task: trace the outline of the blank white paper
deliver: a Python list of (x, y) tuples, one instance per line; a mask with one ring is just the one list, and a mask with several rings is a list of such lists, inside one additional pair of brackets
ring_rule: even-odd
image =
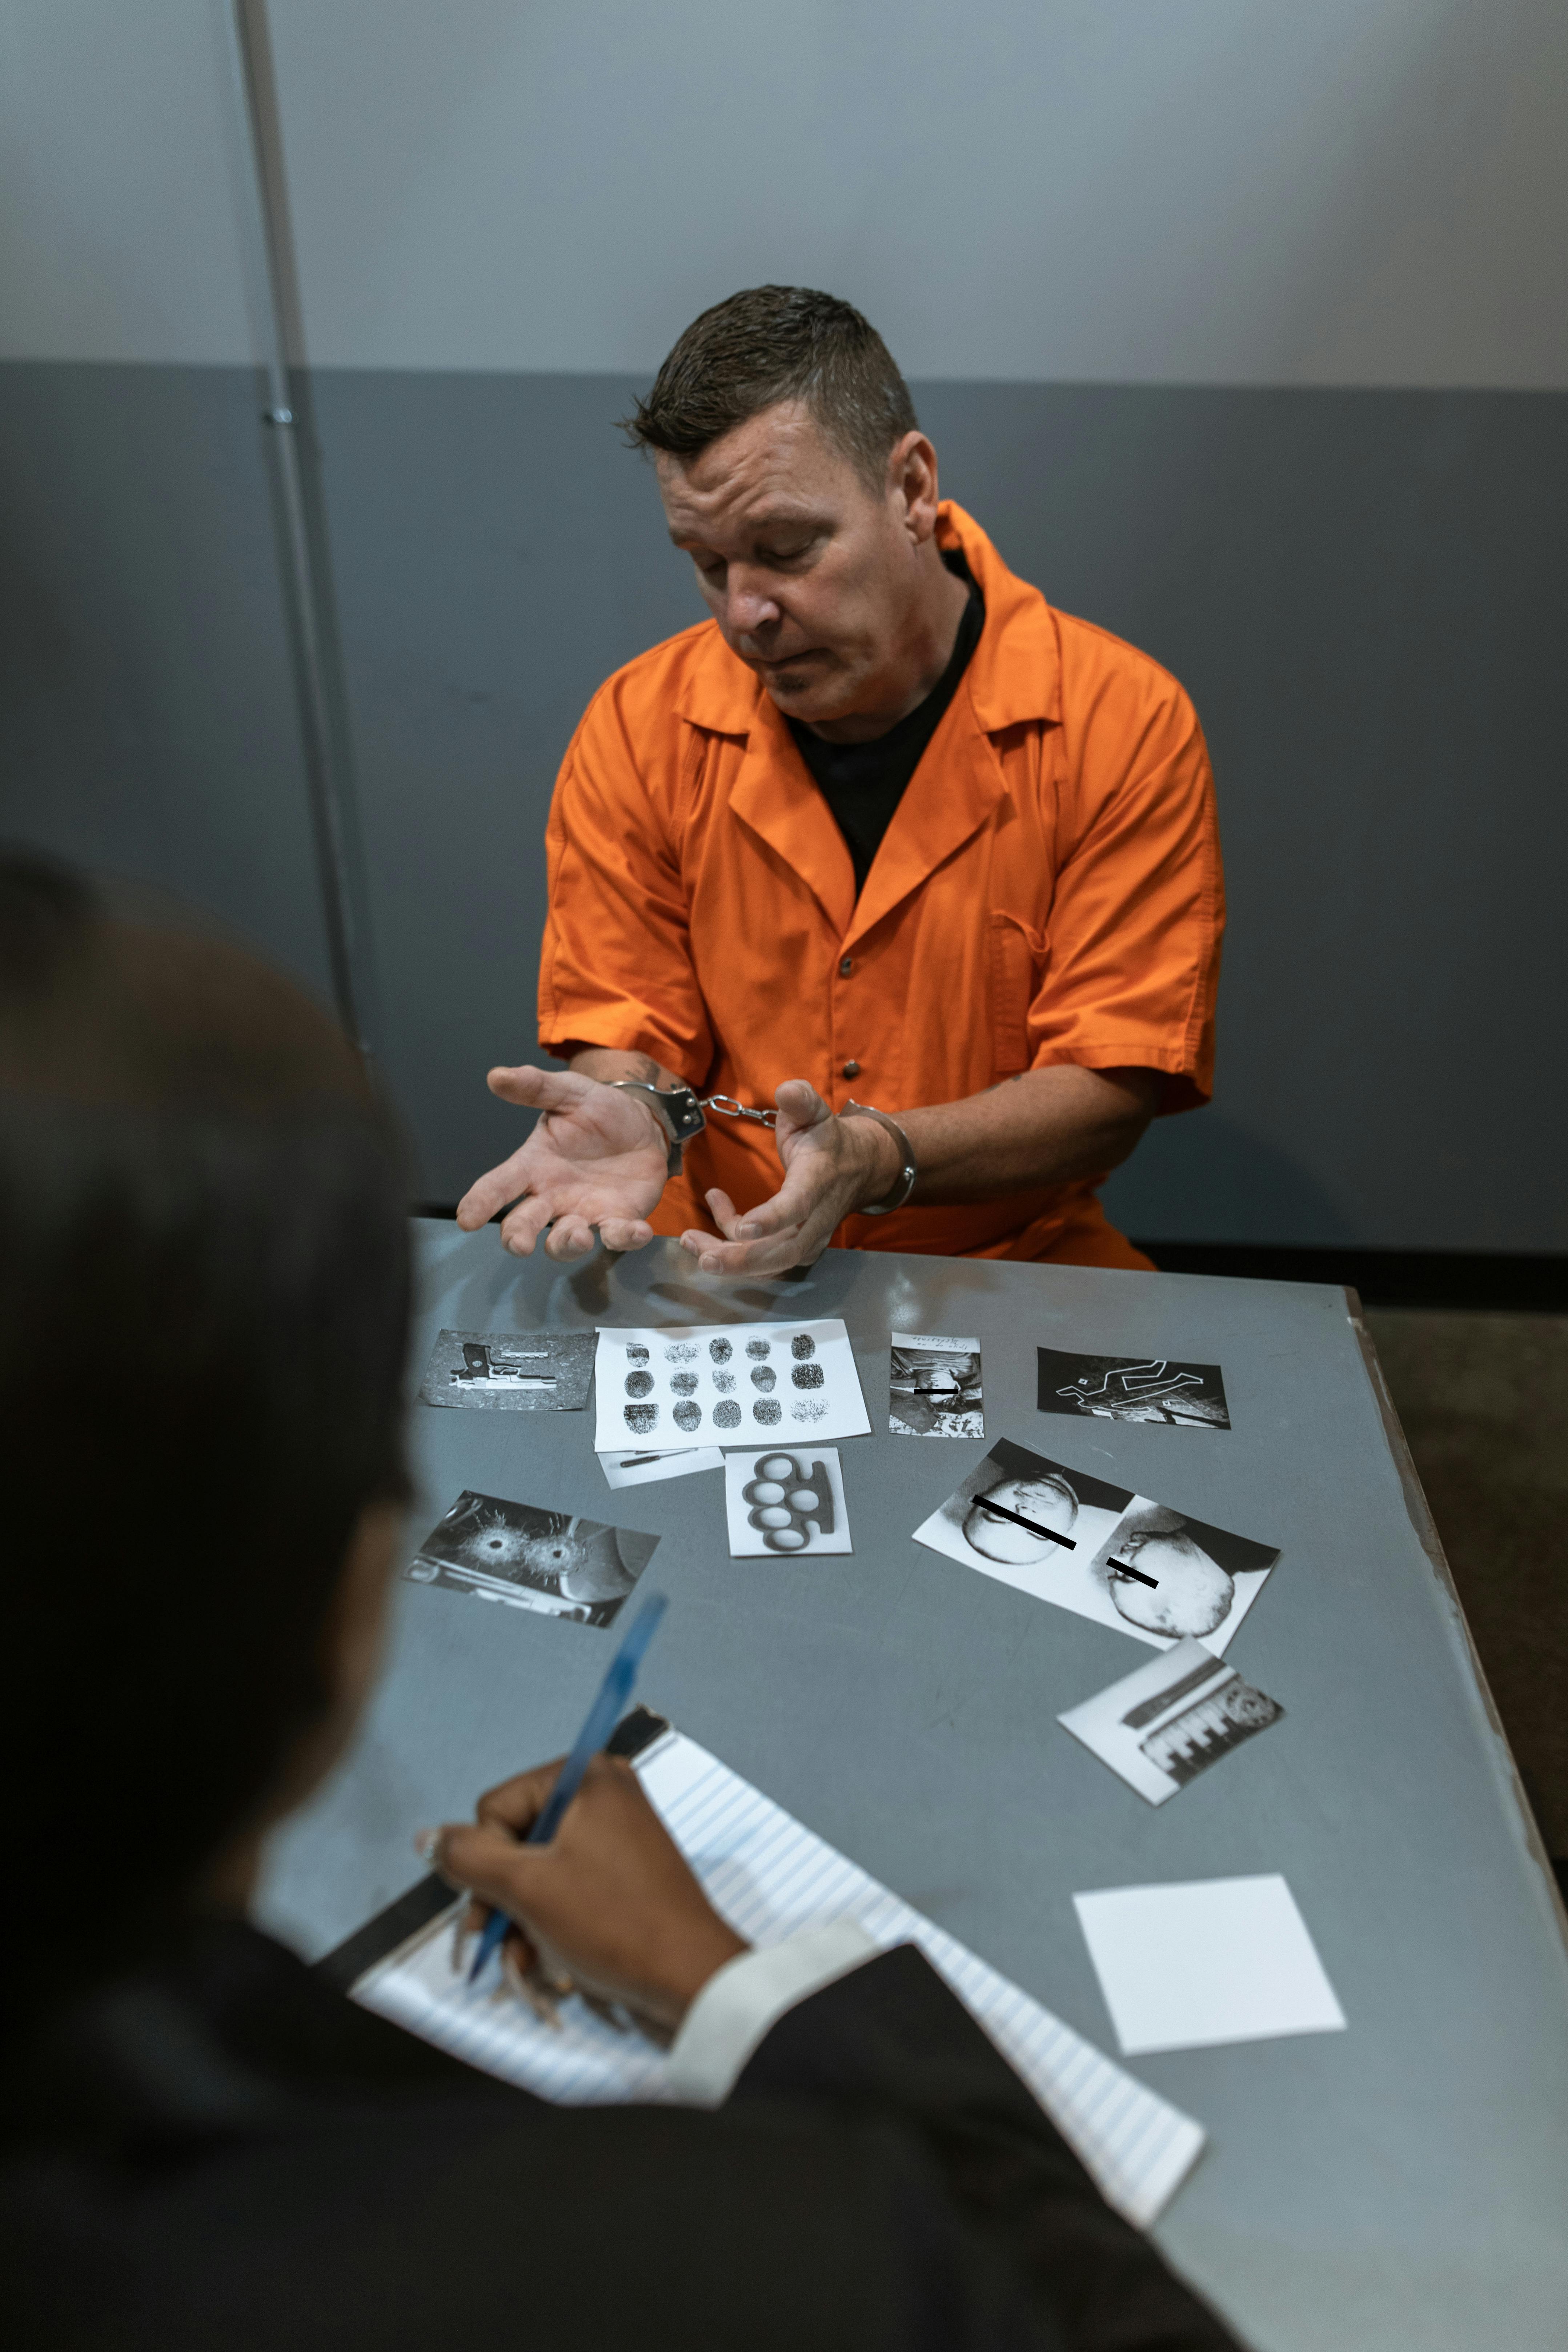
[(1121, 2052), (1135, 2054), (1342, 2030), (1347, 2022), (1284, 1876), (1273, 1874), (1094, 1891), (1074, 1895), (1074, 1903)]
[[(672, 1732), (635, 1760), (646, 1790), (716, 1906), (751, 1943), (765, 1948), (803, 1931), (852, 1917), (883, 1948), (913, 1941), (972, 2011), (1117, 2209), (1137, 2226), (1148, 2227), (1173, 2195), (1204, 2146), (1205, 2133), (1194, 2120), (1131, 2078), (1097, 2049), (689, 1738)], [(561, 2105), (668, 2101), (667, 2057), (638, 2033), (615, 2032), (574, 1998), (563, 2006), (558, 2031), (544, 2025), (506, 1990), (468, 1990), (450, 1963), (457, 1906), (363, 1975), (353, 1990), (356, 2000), (470, 2063)]]

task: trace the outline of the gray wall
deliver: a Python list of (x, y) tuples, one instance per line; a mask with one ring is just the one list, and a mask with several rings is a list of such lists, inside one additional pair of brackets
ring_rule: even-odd
[[(1156, 1236), (1521, 1250), (1568, 1247), (1555, 1022), (1565, 974), (1554, 880), (1566, 846), (1561, 755), (1547, 735), (1568, 612), (1568, 288), (1558, 224), (1568, 194), (1568, 17), (1538, 1), (1332, 0), (1309, 16), (1264, 0), (886, 5), (668, 6), (273, 0), (274, 37), (355, 739), (384, 1059), (421, 1139), (428, 1195), (449, 1198), (516, 1130), (479, 1087), (484, 1066), (530, 1047), (543, 808), (565, 736), (604, 672), (699, 610), (613, 419), (697, 307), (763, 275), (828, 282), (868, 307), (911, 374), (951, 488), (1050, 597), (1145, 645), (1194, 690), (1215, 751), (1233, 904), (1215, 1108), (1159, 1128), (1110, 1195), (1133, 1229)], [(6, 829), (168, 880), (221, 905), (320, 983), (324, 969), (233, 224), (235, 156), (218, 0), (142, 0), (133, 25), (105, 0), (14, 0), (0, 31), (0, 137), (12, 202), (0, 252), (0, 504)]]

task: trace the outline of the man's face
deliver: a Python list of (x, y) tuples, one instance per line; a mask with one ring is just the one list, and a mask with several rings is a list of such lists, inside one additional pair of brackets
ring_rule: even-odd
[(875, 493), (850, 460), (827, 439), (804, 404), (777, 404), (731, 431), (689, 463), (660, 454), (656, 464), (670, 538), (694, 559), (701, 592), (730, 648), (751, 667), (785, 716), (809, 724), (873, 714), (900, 698), (921, 597), (921, 554), (934, 520), (934, 498), (912, 489), (900, 454), (923, 436), (907, 436), (893, 452), (887, 489)]

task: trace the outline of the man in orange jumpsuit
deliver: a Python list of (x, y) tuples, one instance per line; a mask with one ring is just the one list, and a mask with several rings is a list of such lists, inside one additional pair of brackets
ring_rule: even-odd
[(882, 341), (849, 305), (804, 289), (758, 288), (705, 312), (677, 342), (630, 430), (653, 455), (672, 541), (691, 555), (711, 618), (627, 664), (597, 692), (565, 755), (548, 828), (550, 908), (540, 983), (541, 1045), (570, 1070), (495, 1069), (491, 1090), (543, 1114), (519, 1151), (472, 1186), (458, 1214), (472, 1229), (506, 1206), (505, 1245), (564, 1259), (677, 1235), (706, 1272), (776, 1273), (838, 1245), (1138, 1267), (1148, 1263), (1106, 1222), (1094, 1188), (1134, 1147), (1152, 1116), (1201, 1104), (1208, 1095), (1224, 897), (1210, 770), (1200, 726), (1182, 688), (1146, 656), (1050, 606), (1008, 570), (975, 521), (939, 494), (936, 456)]

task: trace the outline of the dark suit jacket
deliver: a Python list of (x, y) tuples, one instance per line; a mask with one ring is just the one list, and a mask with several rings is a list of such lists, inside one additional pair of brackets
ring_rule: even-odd
[(798, 2005), (766, 2035), (723, 2110), (711, 2114), (658, 2107), (560, 2110), (476, 2074), (348, 2002), (259, 1933), (237, 1925), (207, 1930), (174, 1959), (80, 2000), (10, 2042), (0, 2165), (0, 2327), (9, 2347), (78, 2352), (1217, 2352), (1235, 2339), (1117, 2216), (982, 2032), (912, 1947), (884, 1955)]

